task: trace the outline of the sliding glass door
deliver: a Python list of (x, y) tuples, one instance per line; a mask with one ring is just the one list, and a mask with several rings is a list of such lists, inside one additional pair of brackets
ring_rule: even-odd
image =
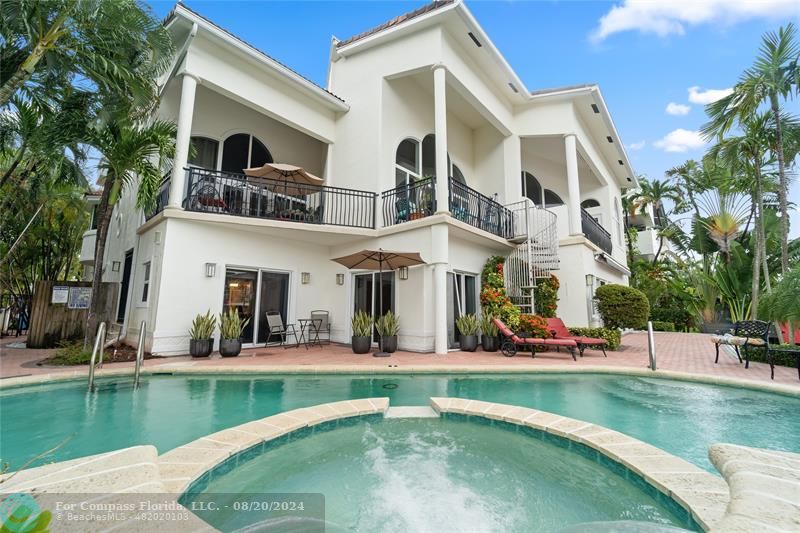
[[(389, 311), (395, 312), (394, 292), (395, 277), (393, 271), (388, 272), (383, 272), (381, 277), (378, 273), (372, 273), (358, 274), (354, 276), (354, 311), (364, 311), (372, 316), (373, 320)], [(373, 328), (373, 341), (377, 343), (378, 339), (377, 329)], [(379, 281), (380, 276), (380, 292), (374, 288), (378, 286)]]
[(270, 329), (267, 323), (266, 317), (268, 312), (278, 312), (282, 319), (284, 325), (288, 323), (288, 316), (289, 274), (281, 272), (261, 271), (261, 277), (260, 296), (259, 300), (258, 343), (264, 343), (277, 341), (277, 338), (270, 338)]
[(232, 308), (236, 310), (242, 320), (249, 319), (248, 323), (243, 330), (242, 339), (243, 344), (265, 343), (276, 339), (269, 339), (269, 329), (266, 318), (266, 312), (279, 312), (285, 325), (288, 321), (288, 310), (290, 277), (289, 273), (272, 271), (261, 269), (227, 268), (226, 273), (222, 312), (226, 312)]
[(478, 305), (477, 302), (477, 277), (471, 274), (457, 273), (448, 273), (447, 294), (447, 302), (448, 344), (450, 348), (455, 348), (459, 347), (459, 333), (455, 323), (456, 319), (464, 314), (476, 314)]
[(256, 311), (256, 300), (258, 277), (258, 272), (248, 270), (227, 268), (226, 273), (223, 306), (223, 312), (227, 312), (231, 308), (235, 309), (242, 320), (250, 319), (244, 330), (242, 336), (242, 342), (246, 344), (254, 343), (254, 319)]

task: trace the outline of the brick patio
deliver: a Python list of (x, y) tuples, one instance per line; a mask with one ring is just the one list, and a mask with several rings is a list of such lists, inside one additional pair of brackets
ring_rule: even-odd
[[(262, 370), (299, 370), (334, 371), (338, 368), (362, 368), (366, 371), (379, 371), (383, 369), (454, 372), (461, 371), (500, 370), (555, 369), (564, 370), (597, 367), (646, 369), (648, 365), (647, 338), (645, 333), (631, 333), (623, 337), (622, 346), (616, 351), (609, 351), (607, 359), (597, 350), (586, 350), (584, 357), (574, 362), (566, 351), (538, 353), (535, 359), (521, 353), (510, 359), (499, 353), (469, 352), (455, 351), (443, 356), (405, 352), (397, 352), (389, 358), (375, 358), (370, 355), (354, 355), (349, 346), (335, 345), (321, 347), (284, 349), (280, 347), (246, 349), (236, 358), (221, 358), (216, 354), (208, 359), (193, 359), (185, 356), (154, 359), (145, 361), (145, 368), (162, 367), (170, 370), (183, 368), (224, 369), (228, 368)], [(673, 371), (718, 378), (728, 378), (786, 385), (800, 390), (800, 382), (795, 368), (776, 367), (774, 382), (769, 379), (769, 365), (753, 362), (747, 370), (732, 354), (722, 350), (719, 364), (714, 365), (714, 348), (706, 334), (656, 333), (657, 360), (659, 370)], [(38, 362), (51, 355), (54, 350), (32, 350), (7, 347), (9, 343), (20, 342), (16, 339), (1, 339), (0, 344), (0, 378), (29, 375), (68, 372), (86, 372), (86, 367), (68, 367), (36, 366)], [(104, 365), (105, 369), (132, 367), (133, 363), (113, 363)]]

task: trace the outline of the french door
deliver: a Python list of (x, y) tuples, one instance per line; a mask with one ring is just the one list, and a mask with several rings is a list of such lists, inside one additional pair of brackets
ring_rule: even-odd
[(242, 340), (243, 344), (267, 343), (269, 339), (269, 329), (266, 319), (266, 312), (278, 312), (281, 316), (283, 323), (287, 324), (288, 316), (289, 288), (290, 278), (289, 273), (258, 269), (227, 268), (223, 301), (223, 312), (227, 312), (231, 308), (235, 309), (242, 320), (249, 319), (242, 333)]
[(477, 276), (470, 274), (454, 272), (447, 273), (447, 302), (448, 344), (450, 348), (455, 348), (459, 347), (459, 334), (456, 324), (456, 319), (465, 314), (476, 314), (478, 305), (477, 290)]
[[(354, 279), (354, 311), (364, 311), (373, 317), (373, 321), (390, 310), (395, 313), (394, 289), (395, 283), (394, 271), (380, 273), (355, 274)], [(373, 342), (378, 342), (377, 329), (373, 327)], [(376, 290), (379, 284), (380, 277), (380, 289)]]

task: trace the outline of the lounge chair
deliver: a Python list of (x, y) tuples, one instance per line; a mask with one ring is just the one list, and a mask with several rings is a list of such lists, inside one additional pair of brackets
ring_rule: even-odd
[(561, 318), (547, 318), (547, 327), (554, 339), (559, 339), (574, 340), (577, 344), (581, 358), (586, 347), (599, 347), (602, 351), (605, 357), (607, 357), (605, 347), (608, 343), (606, 339), (571, 335)]
[(532, 358), (535, 357), (535, 346), (546, 346), (567, 347), (574, 361), (577, 360), (575, 352), (575, 348), (577, 348), (577, 344), (574, 340), (558, 339), (530, 338), (532, 337), (521, 338), (517, 335), (500, 320), (493, 317), (493, 321), (498, 328), (499, 332), (506, 338), (501, 344), (501, 352), (507, 357), (512, 357), (517, 354), (517, 346), (530, 346), (532, 350)]

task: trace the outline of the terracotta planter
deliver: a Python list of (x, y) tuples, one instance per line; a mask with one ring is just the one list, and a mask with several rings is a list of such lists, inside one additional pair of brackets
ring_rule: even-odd
[(240, 339), (220, 339), (219, 351), (221, 356), (224, 357), (233, 357), (238, 356), (241, 351), (242, 347), (242, 343)]
[(193, 357), (208, 357), (213, 350), (213, 339), (190, 339), (190, 355)]
[(370, 352), (372, 345), (371, 338), (367, 336), (361, 337), (353, 336), (351, 340), (352, 348), (353, 352), (357, 354), (365, 354)]
[(398, 340), (398, 336), (387, 336), (382, 338), (382, 343), (383, 351), (390, 353), (393, 353), (397, 351)]
[(499, 340), (497, 336), (482, 335), (481, 339), (481, 343), (483, 351), (488, 352), (496, 352), (499, 347)]
[(477, 348), (478, 343), (478, 339), (477, 335), (460, 335), (459, 337), (460, 349), (463, 351), (474, 352)]

